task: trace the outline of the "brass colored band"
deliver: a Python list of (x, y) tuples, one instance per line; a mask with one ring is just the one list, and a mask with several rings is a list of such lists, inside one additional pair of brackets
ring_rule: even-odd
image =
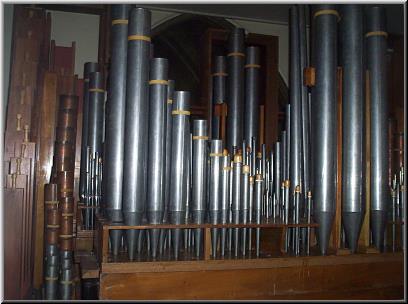
[(70, 217), (74, 216), (74, 213), (62, 213), (61, 216), (64, 217)]
[(45, 277), (45, 280), (48, 281), (57, 281), (58, 279), (58, 277)]
[(325, 10), (320, 10), (316, 12), (315, 13), (313, 17), (314, 18), (315, 18), (321, 15), (333, 15), (337, 16), (337, 21), (340, 21), (340, 17), (339, 13), (335, 10), (329, 9)]
[(243, 67), (245, 68), (261, 68), (261, 66), (257, 64), (248, 64)]
[(307, 195), (308, 198), (311, 198), (312, 197), (312, 193), (310, 190)]
[(73, 284), (73, 281), (71, 280), (69, 281), (60, 281), (61, 284), (64, 284), (68, 285)]
[(223, 170), (228, 171), (232, 170), (231, 169), (231, 167), (223, 167)]
[(98, 88), (91, 88), (90, 87), (89, 92), (93, 92), (104, 93), (105, 91), (105, 90)]
[(147, 42), (151, 42), (151, 38), (147, 36), (141, 35), (132, 35), (128, 36), (128, 41), (139, 40), (145, 41)]
[(73, 237), (73, 235), (59, 235), (60, 238), (68, 239)]
[(208, 136), (193, 136), (192, 139), (195, 140), (208, 140)]
[(58, 205), (59, 201), (47, 201), (43, 202), (47, 205), (50, 204), (50, 205), (54, 205), (54, 204)]
[(209, 156), (212, 157), (220, 157), (224, 155), (221, 153), (210, 153)]
[(91, 80), (89, 78), (85, 78), (84, 81), (85, 82), (89, 82)]
[(166, 80), (150, 80), (149, 83), (149, 85), (159, 84), (164, 85), (168, 85), (168, 81)]
[(388, 37), (388, 33), (384, 31), (372, 31), (365, 34), (366, 39), (367, 38), (373, 36), (383, 36), (387, 38)]
[(213, 73), (212, 76), (228, 76), (228, 74), (224, 72), (215, 72), (217, 73)]
[(61, 189), (60, 192), (71, 192), (74, 190), (70, 188), (64, 188), (66, 189)]
[(173, 110), (172, 113), (172, 115), (190, 115), (190, 111), (180, 110)]
[(116, 20), (112, 20), (112, 25), (123, 24), (121, 25), (126, 25), (128, 24), (128, 20), (126, 19), (114, 19)]
[(227, 55), (228, 57), (232, 56), (236, 56), (245, 57), (245, 54), (244, 54), (240, 52), (232, 52)]
[(173, 104), (173, 99), (167, 99), (167, 104)]
[(60, 225), (55, 225), (47, 224), (47, 226), (45, 227), (50, 228), (60, 228)]

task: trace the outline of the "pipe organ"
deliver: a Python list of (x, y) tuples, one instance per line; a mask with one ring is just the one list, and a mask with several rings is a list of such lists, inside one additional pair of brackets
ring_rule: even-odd
[[(106, 261), (142, 262), (199, 260), (254, 259), (270, 257), (262, 247), (271, 230), (281, 228), (281, 256), (332, 255), (336, 221), (340, 218), (342, 245), (352, 254), (358, 253), (362, 227), (369, 221), (370, 246), (380, 252), (396, 250), (396, 223), (402, 221), (405, 213), (402, 195), (404, 184), (403, 167), (393, 176), (391, 187), (388, 182), (388, 110), (386, 68), (387, 35), (383, 8), (376, 7), (365, 8), (361, 5), (311, 4), (311, 48), (307, 45), (305, 5), (293, 5), (289, 12), (289, 103), (283, 108), (284, 124), (275, 143), (270, 148), (260, 141), (261, 71), (261, 47), (254, 45), (245, 45), (245, 30), (237, 27), (230, 32), (224, 56), (216, 56), (212, 69), (212, 113), (199, 119), (192, 119), (192, 102), (190, 92), (178, 90), (178, 81), (169, 79), (170, 63), (167, 58), (155, 58), (151, 41), (151, 12), (144, 8), (118, 4), (111, 7), (111, 56), (108, 85), (105, 92), (105, 76), (97, 63), (86, 63), (84, 71), (84, 95), (80, 182), (80, 197), (84, 229), (104, 231), (105, 224), (109, 226), (103, 247)], [(73, 248), (69, 242), (72, 231), (68, 229), (73, 204), (67, 189), (72, 188), (70, 139), (77, 131), (68, 124), (75, 116), (75, 97), (65, 96), (61, 100), (57, 147), (55, 161), (55, 177), (45, 190), (47, 209), (46, 269), (45, 292), (47, 299), (69, 299), (71, 291), (69, 286)], [(389, 221), (392, 225), (392, 247), (387, 247), (386, 228)], [(226, 120), (221, 119), (214, 109), (218, 106), (227, 106)], [(366, 183), (371, 194), (367, 202)], [(370, 162), (370, 171), (366, 170), (366, 161)], [(342, 77), (339, 85), (339, 68)], [(338, 163), (339, 153), (343, 160)]]

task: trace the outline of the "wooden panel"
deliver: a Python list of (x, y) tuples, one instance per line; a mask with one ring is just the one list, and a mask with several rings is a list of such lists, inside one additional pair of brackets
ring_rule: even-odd
[[(385, 291), (382, 295), (379, 290), (391, 290), (394, 297), (402, 298), (403, 292), (403, 254), (394, 255), (355, 255), (344, 257), (333, 256), (301, 258), (250, 260), (235, 261), (235, 269), (230, 265), (234, 265), (234, 261), (208, 261), (201, 263), (200, 267), (195, 268), (191, 265), (185, 265), (183, 270), (179, 262), (173, 265), (174, 269), (163, 269), (159, 264), (155, 269), (159, 272), (141, 272), (136, 270), (132, 273), (102, 273), (100, 280), (100, 299), (167, 299), (171, 300), (180, 299), (289, 299), (293, 298), (302, 299), (325, 298), (325, 294), (332, 299), (343, 299), (353, 295), (358, 297), (358, 290), (364, 290), (367, 297), (373, 299), (390, 297)], [(213, 266), (218, 263), (218, 269), (211, 269), (209, 265)], [(252, 263), (259, 267), (248, 267)], [(370, 289), (376, 291), (371, 294)]]
[(13, 300), (22, 299), (20, 292), (21, 272), (22, 239), (22, 223), (24, 199), (24, 189), (3, 189), (4, 193), (4, 262), (4, 284), (5, 299), (8, 300), (15, 299)]
[(39, 288), (43, 280), (43, 270), (44, 222), (44, 185), (49, 181), (51, 174), (51, 169), (53, 160), (54, 140), (54, 133), (56, 121), (56, 112), (57, 100), (56, 96), (57, 82), (57, 77), (55, 73), (50, 72), (46, 72), (44, 76), (44, 82), (42, 90), (42, 95), (39, 132), (39, 153), (36, 171), (36, 197), (35, 216), (36, 220), (35, 225), (35, 249), (34, 253), (35, 257), (34, 270), (34, 284), (35, 288)]

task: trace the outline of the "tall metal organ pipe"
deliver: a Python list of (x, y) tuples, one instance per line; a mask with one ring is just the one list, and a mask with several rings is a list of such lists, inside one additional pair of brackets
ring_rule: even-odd
[[(252, 137), (259, 138), (259, 96), (260, 74), (260, 51), (259, 47), (251, 46), (246, 48), (245, 80), (245, 91), (244, 134), (244, 139), (250, 146)], [(254, 150), (256, 150), (256, 147), (250, 147)]]
[[(122, 210), (122, 191), (123, 169), (124, 139), (126, 96), (126, 74), (127, 52), (127, 22), (121, 22), (128, 19), (130, 5), (121, 5), (112, 5), (111, 14), (111, 61), (110, 76), (106, 114), (106, 126), (103, 174), (103, 191), (104, 195), (103, 198), (107, 213), (112, 223), (123, 221)], [(121, 230), (110, 230), (110, 236), (113, 254), (117, 255), (119, 250), (122, 232)]]
[[(227, 149), (224, 149), (222, 159), (222, 185), (221, 190), (222, 188), (221, 201), (221, 223), (224, 224), (228, 223), (229, 219), (229, 214), (230, 192), (230, 187), (231, 165), (231, 158), (229, 154)], [(220, 248), (221, 246), (221, 256), (224, 256), (226, 246), (227, 228), (222, 228), (221, 233)]]
[(387, 176), (388, 170), (388, 151), (387, 147), (388, 139), (387, 125), (388, 121), (387, 83), (386, 74), (386, 62), (387, 36), (385, 24), (385, 12), (383, 7), (371, 7), (367, 9), (366, 20), (366, 34), (365, 34), (367, 54), (367, 66), (369, 75), (370, 99), (370, 128), (371, 170), (370, 183), (371, 211), (370, 218), (373, 241), (374, 245), (383, 252), (384, 234), (386, 223), (387, 207), (390, 203), (390, 193)]
[[(226, 56), (216, 56), (215, 61), (213, 73), (213, 114), (215, 105), (220, 104), (226, 102), (226, 81), (227, 77), (226, 66)], [(220, 135), (221, 129), (220, 120), (218, 116), (213, 115), (212, 119), (212, 123), (211, 132), (212, 134), (211, 139), (220, 139), (221, 133)]]
[[(207, 189), (206, 190), (207, 182), (207, 142), (208, 138), (207, 133), (207, 120), (193, 120), (193, 134), (192, 138), (193, 142), (192, 175), (192, 203), (191, 207), (193, 222), (197, 224), (202, 224), (205, 220)], [(195, 252), (197, 257), (200, 257), (203, 231), (202, 229), (195, 229), (194, 232)]]
[[(232, 208), (232, 223), (236, 224), (240, 224), (240, 216), (242, 195), (241, 190), (241, 186), (242, 164), (242, 155), (238, 154), (235, 154), (234, 157), (232, 171), (232, 195), (231, 199), (232, 203), (231, 210)], [(234, 255), (238, 257), (239, 241), (239, 236), (240, 228), (233, 228), (233, 233)]]
[(315, 85), (312, 89), (312, 132), (314, 135), (312, 140), (313, 170), (313, 175), (314, 217), (319, 226), (317, 230), (317, 234), (318, 242), (321, 254), (325, 255), (327, 251), (335, 208), (336, 170), (336, 150), (337, 100), (336, 96), (337, 44), (337, 23), (339, 16), (335, 5), (312, 5), (314, 23), (313, 30), (314, 34), (313, 63), (316, 69), (316, 81)]
[[(173, 117), (172, 128), (172, 143), (171, 166), (170, 182), (169, 213), (170, 223), (175, 224), (180, 224), (184, 223), (185, 219), (187, 196), (187, 169), (189, 160), (186, 154), (188, 150), (185, 146), (189, 144), (187, 133), (189, 133), (189, 129), (186, 128), (190, 113), (190, 93), (186, 91), (175, 91), (174, 95), (175, 99), (172, 113)], [(181, 229), (172, 229), (172, 235), (173, 247), (175, 259), (178, 258), (180, 243)]]
[(310, 173), (311, 160), (310, 147), (310, 123), (309, 102), (308, 89), (304, 82), (303, 77), (303, 72), (305, 68), (309, 66), (308, 55), (307, 41), (306, 30), (306, 22), (305, 5), (298, 5), (299, 23), (299, 28), (300, 70), (301, 80), (300, 78), (301, 86), (301, 100), (302, 134), (302, 173), (303, 187), (301, 190), (305, 199), (307, 198), (307, 191), (309, 191), (311, 186), (310, 181), (311, 174)]
[(244, 56), (245, 58), (244, 49), (244, 35), (245, 37), (244, 29), (240, 28), (234, 28), (230, 34), (228, 44), (228, 59), (227, 66), (228, 70), (227, 89), (228, 114), (227, 117), (227, 148), (229, 151), (233, 151), (233, 146), (240, 146), (243, 139), (243, 126), (244, 104)]
[[(301, 82), (300, 47), (299, 34), (299, 23), (298, 6), (292, 6), (290, 10), (290, 99), (291, 103), (290, 120), (290, 138), (289, 136), (290, 156), (289, 177), (291, 184), (290, 193), (294, 194), (296, 186), (301, 186), (301, 179), (302, 145), (302, 136), (301, 105), (302, 107)], [(294, 195), (291, 201), (294, 200)]]
[[(148, 10), (141, 8), (133, 8), (129, 14), (128, 35), (127, 67), (126, 105), (125, 124), (125, 144), (123, 174), (122, 208), (124, 215), (126, 225), (135, 225), (139, 224), (145, 207), (146, 194), (148, 133), (148, 118), (149, 86), (148, 88), (149, 74), (150, 36), (151, 14)], [(135, 248), (139, 232), (136, 230), (127, 230), (128, 255), (131, 260), (134, 258)]]
[(364, 190), (363, 178), (364, 170), (364, 159), (363, 157), (365, 141), (364, 136), (364, 123), (365, 119), (364, 102), (364, 81), (363, 50), (363, 10), (361, 5), (356, 4), (354, 5), (342, 5), (342, 12), (341, 28), (342, 36), (343, 97), (342, 106), (342, 130), (343, 135), (342, 144), (342, 173), (343, 177), (342, 188), (342, 215), (343, 223), (350, 250), (354, 253), (357, 249), (362, 219), (365, 213), (363, 208)]
[[(87, 168), (88, 150), (87, 151), (88, 144), (88, 138), (89, 106), (89, 85), (90, 77), (90, 73), (99, 71), (99, 67), (98, 63), (91, 62), (87, 62), (84, 66), (84, 75), (83, 98), (83, 109), (82, 126), (81, 149), (80, 172), (80, 177), (79, 188), (80, 198), (83, 203), (88, 203), (85, 200), (87, 181), (86, 166)], [(85, 220), (85, 228), (88, 229), (89, 227), (88, 223), (90, 208), (83, 209), (83, 216)]]
[[(222, 140), (214, 139), (210, 141), (210, 165), (209, 188), (209, 214), (211, 224), (227, 223), (227, 215), (224, 210), (228, 209), (228, 196), (229, 186), (228, 181), (229, 171), (227, 174), (227, 179), (225, 179), (225, 175), (223, 169), (223, 165), (225, 165), (225, 159), (223, 155), (223, 144)], [(216, 257), (216, 252), (218, 240), (218, 229), (216, 228), (211, 229), (212, 249), (212, 256)], [(222, 239), (221, 241), (221, 252), (222, 250)], [(228, 161), (227, 167), (230, 165)], [(224, 217), (220, 214), (223, 213)], [(225, 242), (225, 236), (224, 238), (224, 244)]]
[[(148, 163), (146, 213), (149, 224), (158, 224), (162, 223), (164, 208), (165, 178), (165, 137), (167, 94), (168, 60), (163, 58), (153, 58), (150, 64), (149, 99), (150, 97), (149, 108), (148, 149)], [(156, 257), (157, 249), (160, 233), (160, 229), (150, 229), (149, 232), (151, 257)]]
[(90, 74), (89, 98), (88, 137), (87, 143), (90, 148), (90, 152), (94, 155), (96, 153), (102, 154), (103, 134), (103, 127), (104, 123), (103, 119), (104, 101), (105, 99), (104, 80), (103, 76), (101, 72), (94, 72)]

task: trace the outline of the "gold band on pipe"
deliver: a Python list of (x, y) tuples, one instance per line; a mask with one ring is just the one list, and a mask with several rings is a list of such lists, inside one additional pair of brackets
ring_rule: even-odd
[(58, 277), (45, 277), (44, 279), (47, 281), (57, 281), (58, 279)]
[(47, 201), (43, 202), (47, 205), (50, 204), (50, 205), (54, 205), (54, 204), (58, 205), (59, 201)]
[(151, 38), (149, 36), (139, 35), (131, 35), (129, 36), (128, 37), (128, 41), (140, 40), (144, 41), (151, 42)]
[(193, 136), (192, 139), (195, 140), (208, 140), (208, 136)]
[(59, 235), (60, 238), (68, 239), (73, 237), (72, 233), (71, 235)]
[(229, 167), (223, 167), (223, 170), (226, 171), (230, 171), (231, 169), (231, 167), (227, 166)]
[(62, 213), (61, 216), (64, 217), (70, 217), (74, 216), (74, 213)]
[(337, 16), (337, 21), (340, 21), (340, 17), (339, 13), (335, 10), (329, 9), (325, 10), (320, 10), (314, 13), (313, 18), (315, 18), (321, 15), (333, 15)]
[(228, 57), (233, 56), (245, 57), (245, 54), (240, 52), (232, 52), (227, 55)]
[(172, 115), (190, 115), (190, 111), (180, 110), (173, 110), (172, 113)]
[(220, 157), (224, 155), (221, 153), (210, 153), (209, 156), (212, 157)]
[(74, 190), (70, 188), (64, 188), (66, 189), (61, 189), (60, 192), (71, 192)]
[(215, 72), (217, 73), (213, 73), (212, 76), (228, 76), (228, 74), (224, 72)]
[(85, 82), (89, 82), (91, 80), (89, 78), (85, 78), (84, 81)]
[(168, 81), (166, 80), (150, 80), (149, 83), (149, 85), (159, 84), (164, 85), (168, 85)]
[(60, 225), (55, 225), (47, 224), (46, 227), (49, 228), (60, 228)]
[(388, 37), (388, 33), (384, 31), (372, 31), (365, 34), (366, 39), (367, 38), (373, 36), (383, 36), (387, 38)]
[(167, 99), (167, 104), (173, 104), (173, 99)]
[(261, 65), (257, 64), (247, 64), (243, 67), (246, 68), (261, 68)]
[(73, 284), (73, 281), (71, 280), (69, 281), (59, 281), (59, 283), (67, 285)]
[(91, 88), (90, 87), (89, 92), (93, 92), (104, 93), (105, 91), (105, 90), (98, 88)]
[(116, 20), (112, 20), (112, 25), (118, 25), (116, 24), (126, 25), (128, 24), (128, 20), (126, 19), (114, 19)]

